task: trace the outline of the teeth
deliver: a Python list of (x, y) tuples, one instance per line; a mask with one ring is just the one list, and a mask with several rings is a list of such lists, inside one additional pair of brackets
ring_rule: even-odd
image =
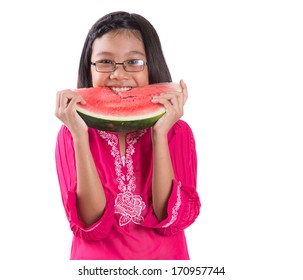
[(112, 90), (116, 93), (120, 93), (128, 91), (132, 88), (130, 87), (111, 87)]

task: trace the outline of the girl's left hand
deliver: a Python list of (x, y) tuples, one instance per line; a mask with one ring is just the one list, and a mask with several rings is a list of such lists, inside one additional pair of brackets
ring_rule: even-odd
[(152, 102), (161, 104), (166, 108), (166, 112), (156, 123), (153, 127), (153, 132), (155, 132), (167, 135), (168, 132), (173, 125), (175, 123), (183, 116), (184, 112), (184, 106), (188, 97), (187, 85), (181, 79), (180, 84), (182, 91), (180, 92), (176, 91), (164, 93), (159, 96), (153, 96)]

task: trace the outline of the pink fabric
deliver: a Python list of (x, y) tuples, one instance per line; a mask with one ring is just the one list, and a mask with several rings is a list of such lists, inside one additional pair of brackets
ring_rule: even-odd
[(151, 129), (144, 130), (128, 133), (126, 137), (126, 150), (125, 165), (122, 164), (119, 148), (118, 134), (90, 129), (89, 134), (91, 151), (103, 186), (105, 190), (107, 201), (106, 209), (101, 219), (94, 224), (85, 228), (77, 216), (76, 197), (77, 181), (75, 160), (72, 137), (67, 128), (63, 125), (58, 135), (56, 150), (56, 160), (58, 176), (63, 203), (70, 226), (74, 234), (71, 251), (71, 259), (105, 259), (109, 260), (114, 259), (167, 259), (172, 260), (183, 259), (189, 259), (184, 229), (194, 222), (200, 211), (200, 201), (196, 190), (197, 162), (194, 138), (191, 129), (185, 122), (180, 120), (173, 127), (168, 135), (170, 152), (175, 174), (175, 178), (168, 204), (168, 217), (160, 223), (153, 212), (151, 197), (151, 186), (153, 161), (152, 154)]

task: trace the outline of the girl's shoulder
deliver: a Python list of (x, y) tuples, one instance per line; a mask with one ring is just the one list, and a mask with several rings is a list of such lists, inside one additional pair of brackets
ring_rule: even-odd
[(189, 138), (187, 137), (194, 138), (193, 133), (191, 128), (187, 122), (183, 120), (178, 120), (173, 126), (170, 130), (168, 136), (169, 140), (170, 139), (174, 137)]
[(58, 132), (57, 138), (59, 139), (57, 140), (61, 140), (72, 139), (72, 136), (69, 130), (66, 125), (63, 124), (60, 128)]
[(189, 125), (186, 121), (182, 120), (178, 120), (174, 125), (173, 128), (175, 127), (177, 129), (191, 130), (190, 126)]
[(176, 132), (177, 133), (181, 132), (183, 133), (188, 132), (192, 133), (192, 130), (190, 126), (186, 121), (182, 120), (178, 120), (173, 126), (171, 129), (172, 132)]

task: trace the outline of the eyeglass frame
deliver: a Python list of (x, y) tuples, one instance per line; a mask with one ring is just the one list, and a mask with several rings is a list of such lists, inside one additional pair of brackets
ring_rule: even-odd
[[(149, 64), (147, 63), (149, 62), (142, 60), (144, 59), (130, 59), (122, 62), (116, 62), (112, 60), (108, 60), (106, 61), (111, 61), (114, 68), (110, 71), (98, 71), (97, 68), (97, 64), (98, 62), (102, 62), (104, 60), (99, 60), (94, 62), (90, 62), (92, 63), (90, 64), (95, 66), (95, 70), (100, 73), (111, 73), (117, 70), (117, 65), (122, 65), (124, 70), (124, 71), (129, 72), (134, 72), (132, 73), (139, 72), (140, 72), (144, 70), (145, 65)], [(134, 71), (130, 71), (126, 70), (127, 65), (125, 65), (126, 62), (130, 62), (128, 61), (139, 61), (143, 62), (142, 66), (142, 70)]]

